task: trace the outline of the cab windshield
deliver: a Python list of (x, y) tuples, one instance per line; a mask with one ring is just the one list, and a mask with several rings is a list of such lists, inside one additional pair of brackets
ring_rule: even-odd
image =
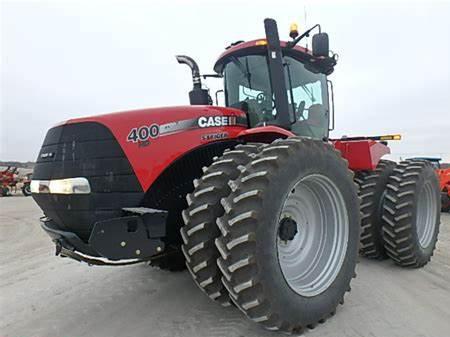
[[(224, 68), (226, 106), (242, 109), (247, 112), (251, 127), (261, 126), (276, 121), (277, 111), (272, 91), (266, 55), (248, 55), (233, 58)], [(292, 124), (291, 128), (293, 133), (300, 136), (306, 136), (320, 139), (328, 136), (328, 101), (326, 76), (322, 74), (315, 74), (307, 70), (302, 63), (286, 55), (283, 59), (290, 117)]]

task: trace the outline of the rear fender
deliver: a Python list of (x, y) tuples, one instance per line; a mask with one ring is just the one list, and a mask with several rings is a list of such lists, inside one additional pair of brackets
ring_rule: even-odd
[(381, 158), (385, 155), (390, 153), (390, 148), (387, 146), (379, 142), (371, 140), (348, 141), (342, 140), (332, 142), (336, 149), (340, 151), (342, 155), (349, 162), (349, 168), (355, 171), (366, 170), (375, 170)]

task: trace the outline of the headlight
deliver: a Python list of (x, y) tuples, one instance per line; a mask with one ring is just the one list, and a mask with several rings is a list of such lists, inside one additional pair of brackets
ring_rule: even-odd
[(91, 192), (89, 182), (86, 178), (81, 177), (77, 178), (60, 179), (52, 180), (32, 180), (30, 186), (31, 192), (34, 193), (67, 194), (88, 194)]
[(30, 184), (30, 189), (32, 193), (49, 193), (49, 181), (37, 180), (32, 180)]

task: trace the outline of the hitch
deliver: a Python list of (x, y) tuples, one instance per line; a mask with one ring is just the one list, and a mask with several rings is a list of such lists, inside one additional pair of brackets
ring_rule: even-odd
[(165, 244), (161, 239), (166, 236), (166, 227), (167, 211), (139, 207), (137, 208), (124, 208), (122, 217), (113, 218), (101, 221), (95, 223), (87, 243), (74, 233), (62, 230), (58, 226), (52, 219), (45, 217), (41, 218), (42, 227), (52, 239), (55, 244), (55, 256), (68, 257), (94, 265), (122, 265), (147, 261), (164, 253)]
[(167, 215), (165, 211), (150, 210), (139, 215), (133, 215), (96, 222), (89, 238), (89, 243), (93, 249), (99, 253), (100, 255), (112, 260), (130, 259), (137, 258), (147, 258), (163, 251), (164, 243), (159, 239), (165, 236), (165, 223)]

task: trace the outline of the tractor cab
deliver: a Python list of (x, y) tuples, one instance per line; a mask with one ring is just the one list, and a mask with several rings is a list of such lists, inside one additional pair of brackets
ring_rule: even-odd
[[(292, 25), (290, 35), (294, 40), (286, 42), (279, 40), (278, 33), (275, 21), (269, 19), (265, 20), (266, 38), (247, 42), (239, 41), (229, 46), (216, 62), (214, 69), (218, 77), (224, 77), (225, 106), (235, 108), (246, 112), (249, 127), (254, 128), (269, 125), (279, 126), (288, 130), (299, 136), (304, 136), (319, 139), (328, 138), (328, 134), (331, 127), (332, 103), (327, 75), (332, 73), (337, 59), (335, 55), (329, 56), (328, 43), (328, 36), (324, 33), (320, 33), (313, 36), (313, 51), (296, 45), (303, 38), (309, 36), (312, 30), (321, 26), (315, 26), (299, 36), (296, 25)], [(205, 98), (197, 103), (204, 104), (209, 100)], [(205, 90), (201, 89), (205, 95)]]
[[(224, 83), (225, 101), (227, 106), (240, 109), (247, 113), (250, 128), (274, 124), (278, 124), (278, 111), (270, 75), (267, 51), (265, 46), (258, 48), (252, 48), (251, 44), (258, 44), (266, 42), (262, 40), (236, 46), (229, 54), (225, 55), (225, 60), (220, 60), (216, 68), (224, 77)], [(294, 50), (284, 54), (282, 59), (287, 101), (287, 113), (290, 123), (289, 127), (294, 134), (316, 138), (328, 137), (329, 121), (329, 101), (326, 75), (320, 72), (315, 73), (307, 69), (302, 61), (302, 57), (306, 56), (306, 52)]]

